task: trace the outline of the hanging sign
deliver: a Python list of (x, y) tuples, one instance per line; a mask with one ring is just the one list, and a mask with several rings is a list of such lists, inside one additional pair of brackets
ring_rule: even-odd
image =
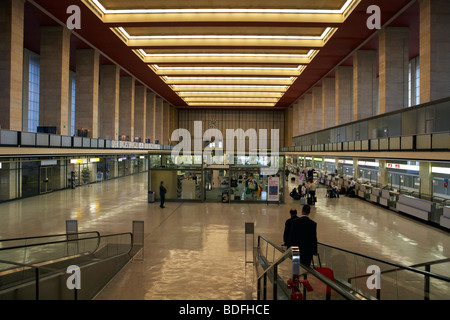
[(268, 201), (279, 201), (279, 177), (269, 177), (268, 180)]

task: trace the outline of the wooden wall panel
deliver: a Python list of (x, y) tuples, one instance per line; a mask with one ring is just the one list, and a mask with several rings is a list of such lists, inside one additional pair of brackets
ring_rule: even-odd
[[(281, 149), (285, 144), (285, 114), (284, 110), (275, 111), (269, 110), (263, 110), (259, 111), (253, 110), (179, 110), (177, 123), (179, 128), (186, 128), (191, 134), (192, 139), (194, 139), (194, 121), (202, 121), (202, 133), (210, 128), (210, 125), (215, 125), (222, 133), (224, 140), (226, 140), (226, 129), (242, 129), (246, 131), (249, 129), (255, 129), (258, 136), (258, 140), (264, 137), (259, 137), (259, 129), (267, 129), (267, 145), (270, 149), (271, 133), (271, 129), (279, 129), (279, 145)], [(246, 139), (246, 149), (249, 146), (248, 139)]]

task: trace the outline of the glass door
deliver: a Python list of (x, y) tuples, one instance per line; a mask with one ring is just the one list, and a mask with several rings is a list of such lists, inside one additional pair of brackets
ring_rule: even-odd
[(229, 202), (229, 187), (230, 183), (229, 179), (229, 170), (221, 169), (204, 169), (203, 175), (204, 179), (204, 200), (210, 201), (225, 202)]
[(39, 186), (40, 194), (42, 194), (52, 192), (52, 172), (51, 167), (40, 167), (40, 173)]

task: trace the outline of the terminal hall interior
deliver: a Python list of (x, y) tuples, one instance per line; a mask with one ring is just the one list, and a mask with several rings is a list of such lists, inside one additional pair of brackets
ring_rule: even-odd
[[(0, 300), (449, 300), (450, 296), (450, 39), (450, 2), (446, 0), (222, 0), (169, 0), (0, 0), (0, 84)], [(300, 218), (316, 222), (317, 249), (310, 265), (299, 261), (307, 254), (297, 246), (287, 246), (283, 237), (292, 208)]]

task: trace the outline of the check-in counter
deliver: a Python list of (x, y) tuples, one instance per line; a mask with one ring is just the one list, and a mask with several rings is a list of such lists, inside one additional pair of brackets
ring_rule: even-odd
[(379, 203), (379, 200), (381, 196), (381, 189), (376, 187), (373, 187), (371, 191), (370, 197), (370, 201), (374, 203)]
[(395, 191), (387, 190), (382, 189), (384, 190), (381, 190), (381, 196), (379, 199), (379, 203), (382, 205), (387, 207), (392, 210), (397, 211), (397, 203), (400, 195), (401, 194)]
[(359, 189), (357, 192), (359, 197), (369, 201), (371, 200), (372, 186), (367, 184), (360, 184)]
[(450, 229), (450, 206), (446, 206), (444, 207), (443, 208), (443, 214), (444, 215), (440, 216), (440, 225), (446, 228)]
[(435, 204), (432, 202), (427, 200), (421, 199), (406, 195), (402, 194), (399, 198), (397, 205), (397, 209), (402, 212), (416, 217), (427, 221), (430, 220), (430, 215), (433, 211)]
[(389, 190), (381, 190), (381, 195), (379, 199), (379, 204), (380, 204), (384, 206), (389, 207), (389, 203), (390, 195)]

